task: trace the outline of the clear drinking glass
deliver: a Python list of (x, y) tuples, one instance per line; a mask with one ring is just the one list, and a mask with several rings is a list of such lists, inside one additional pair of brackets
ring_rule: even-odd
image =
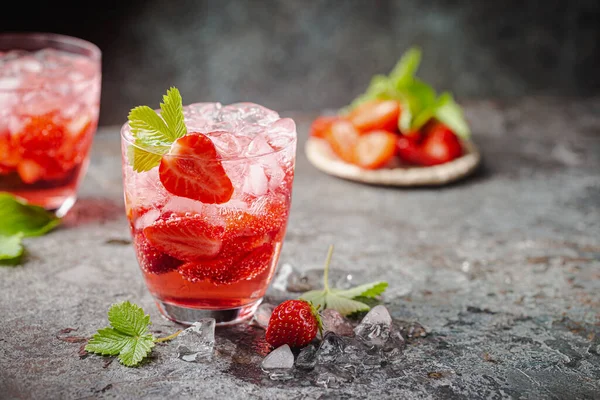
[(9, 192), (30, 202), (55, 211), (61, 217), (75, 204), (77, 188), (85, 173), (92, 141), (97, 126), (101, 85), (101, 53), (97, 46), (81, 39), (56, 34), (42, 33), (13, 33), (0, 35), (0, 192)]
[[(184, 107), (185, 121), (188, 133), (197, 132), (207, 135), (215, 146), (222, 165), (234, 188), (231, 200), (221, 204), (206, 204), (200, 201), (171, 194), (161, 182), (158, 166), (144, 172), (136, 172), (132, 166), (131, 158), (137, 148), (127, 123), (121, 129), (122, 141), (123, 175), (126, 209), (137, 258), (148, 289), (154, 297), (161, 312), (168, 318), (187, 325), (205, 317), (214, 317), (219, 324), (233, 323), (249, 318), (257, 308), (274, 274), (285, 234), (290, 206), (296, 149), (296, 130), (294, 122), (288, 118), (282, 118), (275, 112), (251, 103), (235, 104), (223, 107), (218, 103), (199, 103)], [(189, 156), (177, 160), (177, 156), (163, 155), (162, 160), (186, 162)]]

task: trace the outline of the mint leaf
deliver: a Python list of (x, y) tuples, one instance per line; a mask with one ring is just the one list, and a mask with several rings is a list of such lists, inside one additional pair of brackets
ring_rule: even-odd
[(454, 100), (451, 94), (445, 91), (438, 99), (434, 115), (438, 120), (446, 125), (459, 136), (466, 139), (470, 136), (470, 129), (464, 117), (463, 110)]
[(0, 264), (5, 265), (15, 265), (19, 263), (24, 252), (24, 249), (22, 243), (23, 233), (18, 233), (11, 236), (6, 236), (0, 235)]
[(150, 323), (150, 316), (145, 314), (143, 310), (138, 306), (127, 301), (114, 305), (108, 310), (108, 318), (110, 325), (118, 331), (130, 336), (141, 336), (147, 333), (148, 326)]
[(172, 86), (163, 97), (163, 103), (160, 104), (161, 114), (170, 131), (173, 136), (172, 141), (184, 136), (187, 134), (187, 129), (184, 122), (184, 118), (182, 100), (179, 90)]
[(153, 147), (154, 151), (163, 153), (157, 154), (154, 152), (150, 152), (143, 149), (135, 145), (129, 145), (127, 155), (129, 161), (132, 166), (134, 171), (139, 172), (143, 172), (148, 171), (154, 168), (159, 165), (162, 158), (162, 154), (166, 153), (169, 148), (167, 147)]
[(348, 298), (354, 298), (358, 297), (369, 298), (374, 298), (384, 292), (388, 286), (388, 282), (380, 281), (378, 282), (374, 282), (361, 285), (350, 289), (344, 290), (335, 291), (336, 295)]
[(24, 202), (17, 200), (14, 196), (7, 193), (0, 193), (0, 235), (7, 236), (12, 236), (21, 233), (23, 237), (39, 236), (46, 233), (55, 227), (60, 223), (60, 219), (53, 214), (38, 206), (28, 204)]
[(103, 355), (118, 355), (121, 363), (126, 366), (136, 366), (140, 362), (150, 353), (156, 339), (152, 335), (147, 332), (150, 321), (150, 317), (138, 306), (127, 301), (112, 305), (108, 312), (108, 319), (111, 326), (100, 330), (91, 338), (85, 348), (86, 351)]
[(403, 55), (396, 65), (389, 74), (389, 78), (397, 89), (403, 87), (411, 82), (419, 67), (421, 59), (421, 48), (413, 47), (403, 54)]
[(324, 290), (313, 290), (305, 293), (299, 298), (311, 303), (318, 309), (323, 310), (327, 308), (334, 309), (343, 315), (347, 315), (363, 311), (368, 311), (370, 306), (362, 302), (355, 299), (356, 297), (372, 298), (384, 292), (388, 285), (386, 282), (378, 282), (370, 283), (346, 290), (330, 289), (328, 279), (329, 268), (333, 251), (333, 246), (330, 246), (326, 260), (324, 270)]
[(130, 111), (128, 118), (133, 137), (138, 141), (148, 146), (169, 146), (173, 141), (174, 135), (165, 122), (154, 110), (147, 106), (138, 106)]

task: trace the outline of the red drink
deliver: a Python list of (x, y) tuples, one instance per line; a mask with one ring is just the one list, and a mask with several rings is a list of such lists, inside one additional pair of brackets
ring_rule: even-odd
[[(179, 166), (193, 178), (193, 157), (188, 156), (162, 155), (161, 165), (146, 171), (135, 171), (132, 165), (132, 145), (135, 148), (128, 123), (122, 128), (124, 168), (125, 202), (137, 257), (147, 285), (162, 312), (169, 318), (184, 323), (191, 323), (205, 316), (214, 317), (218, 323), (234, 322), (250, 317), (259, 304), (274, 274), (285, 233), (289, 211), (295, 158), (296, 133), (293, 121), (289, 119), (280, 119), (277, 113), (254, 104), (244, 103), (223, 107), (219, 104), (201, 103), (184, 107), (188, 134), (173, 145), (171, 151), (181, 143), (196, 143), (197, 132), (208, 138), (217, 153), (219, 160), (202, 165), (211, 172), (211, 177), (222, 173), (231, 183), (229, 200), (212, 203), (213, 199), (196, 199), (174, 194), (177, 189), (165, 176), (164, 165)], [(207, 152), (201, 151), (197, 157), (202, 157)], [(187, 186), (178, 188), (186, 191)]]
[(84, 176), (93, 135), (97, 127), (100, 89), (100, 51), (92, 44), (78, 39), (52, 34), (10, 34), (0, 36), (0, 191), (8, 192), (63, 215), (74, 203), (78, 184)]

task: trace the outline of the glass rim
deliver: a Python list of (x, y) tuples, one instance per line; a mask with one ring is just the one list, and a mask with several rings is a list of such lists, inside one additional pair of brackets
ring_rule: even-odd
[[(51, 42), (62, 43), (90, 51), (90, 55), (82, 55), (96, 61), (101, 61), (102, 52), (96, 44), (81, 38), (62, 34), (47, 32), (2, 32), (0, 35), (0, 43), (6, 40), (24, 40), (28, 39), (43, 40)], [(18, 50), (16, 47), (14, 50)]]
[[(217, 149), (217, 154), (221, 157), (214, 161), (225, 162), (231, 162), (255, 159), (284, 152), (291, 146), (297, 142), (297, 133), (296, 131), (294, 137), (289, 140), (285, 145), (277, 149), (273, 149), (272, 151), (250, 156), (222, 156)], [(128, 145), (133, 146), (141, 150), (161, 157), (167, 154), (154, 151), (150, 148), (138, 145), (134, 142), (134, 138), (130, 135), (127, 135), (129, 125), (129, 121), (122, 125), (120, 132), (122, 140)], [(192, 156), (174, 155), (170, 155), (170, 157), (181, 159), (195, 159), (196, 157)], [(204, 134), (210, 138), (210, 136), (203, 132), (198, 132)], [(227, 131), (218, 131), (222, 133)]]

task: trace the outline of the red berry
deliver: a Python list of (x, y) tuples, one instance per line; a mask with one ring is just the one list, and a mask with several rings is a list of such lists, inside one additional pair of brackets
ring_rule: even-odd
[(273, 311), (266, 333), (266, 340), (271, 346), (276, 347), (287, 344), (291, 347), (303, 347), (309, 344), (316, 336), (320, 326), (320, 318), (317, 312), (311, 304), (302, 300), (288, 300), (278, 305)]
[(191, 133), (174, 141), (169, 152), (162, 157), (159, 169), (160, 180), (165, 188), (170, 192), (176, 195), (193, 199), (206, 203), (225, 203), (231, 198), (234, 188), (221, 163), (220, 158), (213, 143), (207, 136), (200, 133)]
[(397, 149), (397, 153), (400, 159), (406, 163), (418, 165), (423, 166), (431, 165), (431, 161), (423, 152), (418, 142), (408, 137), (404, 136), (400, 136), (396, 142)]
[(151, 245), (142, 232), (138, 232), (134, 237), (134, 244), (139, 262), (142, 269), (147, 273), (160, 274), (169, 272), (178, 268), (183, 262), (166, 254), (161, 252)]
[(252, 279), (259, 275), (269, 267), (273, 255), (274, 247), (271, 243), (266, 243), (249, 252), (230, 257), (218, 258), (201, 262), (192, 262), (182, 265), (178, 270), (183, 277), (191, 282), (208, 281), (216, 285), (232, 284), (244, 280)]
[(348, 116), (349, 121), (353, 124), (358, 131), (362, 133), (374, 130), (384, 130), (394, 132), (399, 131), (398, 122), (401, 112), (400, 102), (393, 100), (375, 100), (363, 103), (355, 108)]
[(221, 250), (224, 228), (220, 226), (211, 225), (200, 216), (192, 217), (177, 217), (165, 219), (160, 219), (143, 230), (144, 235), (155, 248), (171, 256), (181, 260), (192, 261), (214, 258)]
[(446, 126), (440, 123), (431, 128), (428, 132), (422, 144), (422, 151), (428, 159), (430, 165), (442, 164), (454, 160), (462, 155), (462, 147), (460, 141), (454, 133)]
[(327, 131), (330, 129), (332, 124), (341, 118), (337, 116), (320, 116), (314, 120), (311, 126), (310, 131), (310, 136), (318, 138), (325, 138)]
[(366, 133), (360, 136), (356, 145), (354, 159), (356, 164), (361, 167), (367, 169), (377, 169), (383, 167), (393, 159), (396, 152), (396, 147), (397, 135), (391, 132), (383, 130), (374, 130)]

